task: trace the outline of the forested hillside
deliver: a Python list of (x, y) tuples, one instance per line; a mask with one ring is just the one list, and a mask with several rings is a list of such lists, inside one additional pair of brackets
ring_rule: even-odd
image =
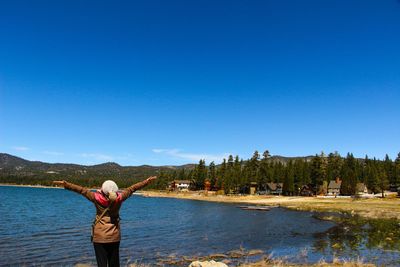
[(212, 190), (223, 190), (227, 193), (248, 193), (250, 183), (256, 183), (260, 191), (265, 190), (267, 183), (272, 182), (283, 183), (283, 192), (287, 195), (295, 195), (299, 193), (299, 189), (304, 185), (312, 184), (316, 188), (324, 188), (330, 180), (338, 178), (342, 180), (342, 194), (350, 195), (355, 194), (357, 183), (365, 183), (370, 190), (375, 193), (400, 186), (400, 153), (394, 161), (387, 156), (383, 160), (371, 159), (366, 156), (364, 159), (357, 159), (350, 152), (344, 158), (336, 152), (327, 155), (323, 153), (306, 157), (293, 157), (271, 156), (268, 150), (261, 155), (256, 151), (250, 159), (244, 160), (239, 157), (231, 155), (217, 166), (213, 161), (207, 166), (204, 160), (200, 160), (197, 165), (193, 164), (178, 166), (121, 166), (115, 163), (107, 163), (90, 166), (71, 164), (53, 164), (27, 160), (6, 154), (0, 154), (0, 183), (7, 183), (39, 185), (51, 185), (52, 180), (66, 180), (86, 186), (93, 187), (100, 186), (103, 181), (107, 179), (115, 180), (120, 187), (126, 187), (151, 175), (155, 175), (159, 177), (148, 189), (166, 189), (169, 183), (174, 180), (192, 180), (192, 190), (203, 190), (206, 180), (210, 181)]

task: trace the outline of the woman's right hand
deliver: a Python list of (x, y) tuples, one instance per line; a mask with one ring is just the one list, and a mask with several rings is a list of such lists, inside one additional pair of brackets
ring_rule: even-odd
[(58, 180), (57, 181), (53, 181), (53, 184), (59, 186), (63, 186), (64, 188), (64, 186), (66, 182), (67, 181), (61, 180), (63, 181)]

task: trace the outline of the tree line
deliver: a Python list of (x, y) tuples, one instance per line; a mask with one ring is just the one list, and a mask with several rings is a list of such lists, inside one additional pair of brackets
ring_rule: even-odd
[(397, 189), (400, 185), (400, 152), (394, 162), (387, 154), (384, 160), (372, 159), (367, 156), (363, 159), (356, 159), (350, 152), (344, 158), (337, 152), (327, 154), (321, 153), (309, 158), (300, 158), (290, 159), (286, 161), (273, 158), (267, 149), (261, 156), (257, 150), (250, 159), (244, 161), (237, 156), (230, 155), (227, 159), (223, 159), (221, 164), (217, 165), (212, 161), (207, 167), (204, 159), (200, 160), (194, 169), (183, 169), (167, 172), (163, 171), (159, 174), (159, 178), (151, 187), (158, 189), (165, 189), (172, 180), (191, 180), (193, 190), (203, 190), (207, 180), (211, 186), (211, 190), (222, 190), (226, 193), (249, 193), (250, 183), (256, 183), (259, 191), (266, 190), (267, 183), (283, 183), (283, 195), (298, 195), (302, 186), (311, 184), (317, 193), (324, 193), (329, 182), (338, 178), (342, 180), (341, 189), (341, 195), (352, 195), (356, 193), (358, 183), (364, 183), (371, 192), (378, 193), (390, 189)]

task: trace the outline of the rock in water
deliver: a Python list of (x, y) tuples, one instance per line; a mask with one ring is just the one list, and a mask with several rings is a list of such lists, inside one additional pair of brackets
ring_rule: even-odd
[(215, 260), (210, 260), (212, 261), (195, 261), (190, 264), (189, 267), (227, 267), (229, 266), (224, 263), (220, 262), (213, 261)]

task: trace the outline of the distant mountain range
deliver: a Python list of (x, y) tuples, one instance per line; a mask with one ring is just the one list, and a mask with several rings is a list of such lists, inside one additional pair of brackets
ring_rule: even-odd
[[(0, 153), (0, 172), (6, 170), (10, 171), (13, 170), (17, 172), (22, 171), (29, 169), (30, 171), (53, 172), (61, 171), (94, 170), (105, 171), (103, 170), (116, 171), (126, 169), (130, 169), (134, 168), (139, 169), (171, 170), (188, 169), (193, 169), (196, 165), (195, 163), (176, 166), (175, 165), (161, 166), (142, 165), (138, 166), (122, 166), (117, 163), (113, 162), (108, 162), (100, 164), (94, 165), (83, 165), (67, 163), (49, 163), (38, 161), (32, 161), (28, 160), (15, 156), (5, 153)], [(307, 161), (311, 160), (314, 156), (298, 157), (293, 157), (273, 156), (270, 158), (272, 162), (273, 161), (285, 163), (290, 160), (299, 159), (306, 159)]]
[[(92, 166), (85, 165), (61, 163), (49, 163), (37, 161), (32, 161), (4, 153), (0, 153), (0, 183), (5, 183), (28, 184), (33, 185), (37, 184), (44, 185), (51, 185), (53, 180), (66, 180), (87, 185), (98, 185), (102, 181), (109, 179), (113, 179), (123, 186), (127, 186), (135, 182), (142, 180), (147, 177), (153, 175), (160, 176), (161, 173), (170, 173), (173, 171), (178, 171), (183, 169), (188, 170), (193, 170), (196, 164), (188, 164), (177, 166), (152, 166), (148, 165), (134, 166), (122, 166), (113, 162), (108, 162)], [(299, 157), (294, 157), (272, 156), (269, 160), (275, 162), (279, 162), (286, 164), (289, 160), (302, 159), (308, 161), (312, 160), (313, 156)]]
[(65, 163), (49, 163), (38, 161), (32, 161), (8, 154), (4, 153), (0, 153), (0, 174), (5, 172), (14, 174), (28, 172), (38, 172), (53, 173), (69, 171), (79, 172), (88, 171), (102, 171), (117, 172), (125, 170), (142, 169), (153, 170), (157, 171), (164, 170), (176, 170), (184, 168), (187, 169), (193, 169), (196, 164), (187, 164), (179, 166), (152, 166), (148, 165), (134, 166), (122, 166), (114, 162), (108, 162), (100, 164), (94, 165), (84, 165)]
[[(161, 171), (167, 171), (183, 169), (193, 169), (196, 164), (188, 164), (177, 166), (152, 166), (148, 165), (134, 166), (122, 166), (114, 162), (108, 162), (96, 165), (84, 165), (64, 163), (49, 163), (38, 161), (32, 161), (4, 153), (0, 153), (0, 175), (6, 173), (9, 175), (31, 175), (37, 173), (44, 173), (53, 174), (69, 172), (80, 174), (88, 172), (100, 172), (115, 173), (146, 170), (146, 172), (150, 171), (155, 173)], [(294, 157), (272, 156), (270, 161), (278, 161), (284, 163), (290, 160), (299, 158), (309, 160), (313, 159), (313, 156), (301, 157)]]
[(32, 161), (4, 153), (0, 153), (0, 183), (7, 183), (26, 184), (33, 185), (37, 184), (42, 185), (51, 185), (51, 181), (56, 180), (67, 180), (83, 184), (99, 184), (99, 180), (112, 179), (117, 181), (121, 184), (126, 186), (134, 182), (140, 181), (149, 176), (154, 175), (158, 175), (162, 172), (168, 172), (183, 169), (193, 169), (195, 165), (189, 164), (178, 166), (151, 166), (147, 165), (135, 166), (122, 166), (113, 162), (109, 162), (91, 166), (75, 164), (57, 163), (49, 163), (37, 161)]

